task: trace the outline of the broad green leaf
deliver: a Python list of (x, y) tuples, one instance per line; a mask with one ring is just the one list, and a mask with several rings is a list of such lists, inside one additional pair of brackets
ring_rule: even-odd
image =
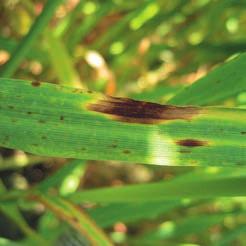
[(7, 79), (0, 79), (0, 145), (4, 147), (20, 149), (34, 154), (57, 157), (102, 160), (118, 160), (150, 164), (171, 165), (215, 165), (219, 166), (230, 165), (244, 165), (246, 157), (245, 145), (246, 109), (220, 108), (178, 107), (136, 101), (129, 99), (108, 97), (97, 93), (84, 92), (78, 89), (63, 87), (46, 83), (23, 81)]
[(31, 27), (29, 31), (26, 35), (18, 45), (15, 50), (14, 50), (10, 59), (4, 66), (0, 72), (0, 76), (9, 77), (11, 77), (14, 73), (30, 49), (30, 47), (35, 41), (38, 37), (41, 32), (42, 32), (49, 22), (59, 4), (63, 2), (62, 0), (49, 0), (45, 6), (41, 14), (39, 15), (34, 23)]
[(169, 102), (169, 103), (177, 105), (209, 105), (213, 104), (218, 103), (228, 98), (235, 96), (241, 92), (246, 92), (246, 72), (245, 68), (246, 64), (246, 53), (244, 53), (216, 68), (207, 75), (194, 83), (190, 86), (188, 86), (175, 95)]
[(197, 170), (168, 181), (162, 181), (153, 183), (143, 184), (128, 185), (121, 187), (114, 187), (86, 190), (74, 193), (68, 196), (68, 198), (77, 203), (89, 201), (91, 202), (108, 203), (140, 202), (145, 202), (147, 197), (149, 202), (154, 201), (175, 200), (185, 198), (194, 199), (224, 197), (245, 196), (246, 193), (243, 187), (246, 185), (245, 168), (219, 168), (212, 167), (204, 169)]

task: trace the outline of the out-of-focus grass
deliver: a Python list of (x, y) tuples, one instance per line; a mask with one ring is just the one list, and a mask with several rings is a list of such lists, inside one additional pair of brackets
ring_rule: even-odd
[[(186, 1), (175, 0), (171, 1), (152, 0), (130, 1), (113, 0), (107, 1), (90, 0), (82, 1), (50, 1), (18, 1), (6, 0), (0, 2), (0, 76), (34, 81), (36, 83), (43, 81), (59, 84), (86, 88), (106, 93), (115, 96), (124, 96), (147, 101), (185, 105), (189, 104), (245, 108), (245, 54), (231, 59), (246, 50), (245, 23), (246, 6), (244, 1), (214, 1), (210, 0)], [(1, 148), (0, 153), (1, 200), (0, 205), (0, 245), (25, 245), (49, 244), (70, 245), (75, 242), (82, 244), (92, 235), (110, 244), (99, 227), (106, 228), (105, 233), (115, 245), (159, 245), (178, 245), (187, 243), (198, 245), (244, 245), (246, 240), (245, 235), (245, 198), (233, 198), (234, 195), (245, 196), (243, 168), (221, 167), (222, 178), (218, 173), (209, 174), (201, 168), (189, 167), (169, 167), (138, 165), (131, 163), (127, 165), (117, 162), (90, 162), (33, 156), (21, 151)], [(245, 130), (241, 129), (242, 135), (237, 145), (221, 140), (222, 146), (227, 145), (216, 158), (202, 157), (206, 159), (206, 164), (214, 165), (214, 160), (226, 158), (233, 160), (241, 157), (231, 150), (233, 146), (240, 147), (242, 155), (245, 148)], [(55, 101), (49, 103), (49, 98), (44, 91), (38, 95), (30, 94), (25, 98), (30, 98), (29, 104), (38, 109), (41, 96), (43, 104), (58, 106)], [(3, 127), (15, 130), (15, 139), (18, 143), (34, 134), (37, 129), (25, 128), (24, 132), (19, 128), (13, 129), (10, 124)], [(234, 135), (234, 129), (239, 126), (235, 123), (220, 135), (222, 140)], [(5, 89), (2, 83), (0, 94), (0, 108), (6, 104), (6, 98), (1, 97)], [(21, 90), (21, 85), (17, 84), (9, 98), (14, 98)], [(231, 119), (223, 119), (220, 123), (223, 128), (225, 121), (240, 121), (239, 117), (232, 116)], [(7, 115), (12, 114), (9, 108), (0, 119), (0, 126)], [(111, 128), (104, 132), (105, 140), (113, 134)], [(19, 114), (22, 122), (28, 122), (28, 115)], [(156, 184), (156, 180), (159, 188), (151, 190), (149, 182)], [(8, 105), (17, 104), (18, 99), (11, 99)], [(95, 151), (95, 156), (102, 156), (108, 153)], [(222, 198), (218, 196), (230, 194), (232, 198)], [(203, 136), (210, 130), (203, 126)], [(241, 128), (245, 128), (245, 122), (241, 117)], [(86, 210), (95, 222), (85, 216)], [(59, 106), (59, 111), (66, 107), (67, 103)], [(92, 128), (88, 125), (88, 132), (93, 133)], [(78, 201), (80, 207), (70, 202)], [(245, 165), (244, 159), (239, 163)], [(171, 131), (178, 135), (179, 131)], [(226, 60), (227, 64), (220, 66)], [(121, 159), (119, 154), (115, 159)], [(103, 189), (104, 186), (114, 186)], [(46, 149), (50, 146), (47, 141)], [(217, 133), (218, 144), (220, 138)], [(132, 203), (135, 198), (138, 202)]]

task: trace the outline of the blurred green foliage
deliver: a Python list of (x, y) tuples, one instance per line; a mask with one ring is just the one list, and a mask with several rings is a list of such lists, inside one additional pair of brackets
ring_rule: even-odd
[[(126, 1), (120, 0), (92, 0), (88, 1), (70, 0), (34, 0), (5, 0), (0, 2), (0, 77), (9, 77), (39, 81), (43, 81), (98, 91), (115, 96), (123, 96), (156, 102), (183, 104), (189, 103), (207, 105), (246, 106), (246, 98), (244, 69), (245, 59), (238, 68), (236, 76), (229, 74), (228, 69), (219, 71), (219, 76), (224, 83), (222, 87), (215, 87), (211, 79), (213, 75), (208, 76), (192, 87), (187, 87), (223, 62), (231, 59), (246, 50), (246, 2), (242, 0), (172, 0), (167, 1), (155, 0)], [(215, 195), (218, 190), (230, 190), (219, 177), (213, 198), (199, 198), (203, 193), (203, 186), (198, 187), (193, 199), (180, 198), (150, 201), (151, 194), (146, 183), (146, 196), (139, 196), (143, 201), (132, 203), (126, 202), (138, 194), (132, 190), (119, 198), (119, 203), (111, 202), (122, 194), (111, 188), (109, 197), (96, 188), (94, 202), (82, 198), (91, 195), (90, 190), (83, 192), (84, 189), (166, 180), (171, 180), (170, 188), (174, 189), (179, 182), (190, 187), (194, 186), (202, 173), (206, 173), (205, 169), (194, 167), (165, 167), (137, 165), (125, 165), (121, 163), (68, 160), (53, 158), (35, 157), (20, 151), (0, 148), (0, 193), (0, 245), (76, 245), (110, 245), (109, 239), (116, 245), (246, 245), (245, 197), (223, 198)], [(229, 169), (223, 168), (222, 172), (229, 185), (235, 172), (239, 178), (237, 194), (244, 195), (245, 175), (240, 176), (240, 172), (244, 173), (244, 168)], [(183, 87), (189, 88), (184, 100), (178, 93), (183, 93)], [(214, 190), (211, 182), (208, 188)], [(95, 222), (87, 217), (87, 212)], [(80, 205), (74, 205), (75, 200)], [(104, 228), (104, 234), (100, 228)]]

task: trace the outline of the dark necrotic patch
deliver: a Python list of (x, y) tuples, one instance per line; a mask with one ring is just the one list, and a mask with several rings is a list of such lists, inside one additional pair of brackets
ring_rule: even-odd
[(178, 145), (188, 147), (197, 147), (206, 146), (208, 144), (207, 141), (198, 140), (194, 139), (182, 139), (184, 140), (180, 140), (176, 142)]
[(62, 121), (64, 120), (64, 116), (61, 115), (60, 118), (61, 122)]
[(139, 101), (131, 99), (126, 98), (122, 98), (110, 97), (108, 96), (99, 100), (95, 103), (92, 103), (87, 106), (88, 110), (98, 112), (109, 115), (114, 119), (119, 121), (131, 123), (154, 124), (162, 123), (163, 121), (174, 120), (191, 120), (194, 116), (198, 114), (200, 110), (198, 107), (180, 107), (169, 105), (163, 105), (155, 103)]
[(242, 135), (246, 135), (246, 131), (242, 131), (241, 133)]
[(31, 84), (33, 85), (31, 86), (38, 87), (41, 85), (41, 82), (38, 81), (33, 81)]

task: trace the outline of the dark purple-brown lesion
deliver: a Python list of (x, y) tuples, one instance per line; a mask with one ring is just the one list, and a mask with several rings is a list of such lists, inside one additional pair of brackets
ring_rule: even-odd
[(162, 123), (163, 121), (178, 120), (191, 120), (194, 116), (199, 114), (200, 108), (196, 107), (189, 106), (185, 107), (180, 107), (169, 105), (163, 105), (155, 103), (139, 101), (131, 99), (125, 98), (120, 98), (107, 96), (102, 99), (100, 99), (96, 102), (88, 104), (87, 107), (88, 110), (97, 112), (109, 115), (114, 119), (119, 121), (131, 123), (154, 124)]
[(181, 139), (183, 140), (178, 140), (176, 143), (181, 146), (188, 147), (193, 147), (191, 148), (196, 147), (207, 146), (208, 144), (208, 142), (203, 140), (193, 139)]

